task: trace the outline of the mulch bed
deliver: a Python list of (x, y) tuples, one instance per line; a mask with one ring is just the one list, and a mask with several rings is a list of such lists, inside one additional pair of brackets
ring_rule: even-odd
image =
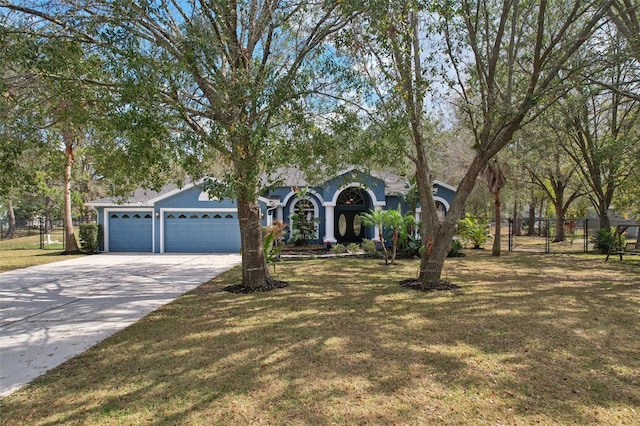
[(438, 283), (425, 285), (421, 282), (414, 278), (412, 279), (407, 279), (400, 281), (400, 286), (414, 290), (426, 292), (437, 291), (448, 291), (457, 290), (461, 288), (460, 286), (450, 283), (451, 282), (441, 280)]
[(280, 288), (284, 288), (288, 286), (288, 282), (270, 279), (269, 278), (265, 284), (254, 289), (245, 287), (241, 284), (237, 284), (224, 287), (223, 290), (233, 293), (240, 294), (248, 294), (258, 292), (265, 292)]

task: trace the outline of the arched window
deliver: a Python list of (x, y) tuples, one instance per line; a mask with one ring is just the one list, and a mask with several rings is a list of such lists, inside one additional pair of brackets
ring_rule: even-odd
[(176, 217), (172, 214), (169, 214), (167, 217), (167, 219), (173, 219)]
[(186, 215), (182, 214), (180, 214), (178, 218), (181, 219), (187, 218)]
[(123, 214), (121, 218), (125, 219), (129, 219), (130, 218), (128, 214)]
[(223, 217), (219, 214), (215, 214), (214, 217), (214, 219), (219, 219)]
[(224, 217), (228, 219), (233, 218), (233, 215), (229, 214), (228, 214)]
[(354, 187), (349, 187), (344, 190), (338, 197), (336, 203), (337, 205), (358, 206), (365, 206), (365, 200), (362, 194), (362, 189)]
[(211, 217), (207, 214), (203, 214), (202, 217), (202, 219), (207, 219)]
[(135, 219), (139, 219), (142, 217), (138, 214), (134, 214), (133, 218)]
[(113, 214), (109, 217), (112, 218), (117, 219), (118, 217), (118, 215), (117, 214)]
[(311, 239), (319, 239), (319, 227), (316, 220), (319, 216), (319, 210), (317, 202), (312, 197), (307, 197), (303, 198), (298, 198), (294, 200), (290, 207), (290, 217), (297, 214), (298, 220), (291, 219), (291, 229), (295, 228), (304, 230), (304, 233)]
[(148, 219), (152, 218), (151, 214), (147, 214), (143, 217), (146, 219)]
[(192, 214), (190, 217), (190, 218), (195, 219), (199, 218), (198, 217), (198, 215), (196, 214)]
[(305, 222), (310, 223), (315, 219), (315, 208), (309, 199), (300, 199), (295, 203), (293, 211), (300, 218)]

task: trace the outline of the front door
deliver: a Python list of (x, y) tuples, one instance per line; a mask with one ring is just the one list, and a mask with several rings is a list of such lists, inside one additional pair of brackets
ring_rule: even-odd
[(345, 210), (338, 211), (337, 218), (335, 225), (335, 234), (336, 238), (339, 243), (361, 243), (364, 236), (364, 227), (362, 224), (360, 216), (361, 211)]

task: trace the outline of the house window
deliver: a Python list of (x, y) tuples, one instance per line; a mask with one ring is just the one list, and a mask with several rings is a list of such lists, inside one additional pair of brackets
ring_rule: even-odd
[(307, 199), (299, 199), (295, 204), (294, 209), (294, 213), (298, 215), (298, 217), (303, 218), (302, 220), (307, 223), (311, 223), (315, 218), (315, 208), (311, 201)]
[(290, 208), (290, 215), (298, 215), (299, 219), (295, 221), (291, 218), (291, 229), (302, 226), (310, 231), (310, 239), (319, 239), (319, 228), (316, 222), (319, 215), (319, 209), (318, 205), (314, 199), (310, 197), (306, 198), (299, 198), (293, 201)]
[(338, 196), (336, 204), (338, 205), (357, 206), (365, 206), (365, 200), (363, 196), (360, 188), (350, 187), (347, 188)]
[(228, 214), (224, 217), (228, 219), (233, 218), (233, 215), (229, 214)]
[(123, 214), (121, 218), (125, 219), (129, 219), (130, 218), (128, 214)]
[(117, 219), (118, 217), (118, 215), (117, 214), (113, 214), (109, 217), (112, 218)]
[(136, 214), (132, 217), (135, 219), (139, 219), (142, 217), (138, 214)]
[(173, 219), (176, 217), (172, 214), (169, 214), (167, 217), (167, 219)]
[(214, 217), (214, 219), (218, 219), (222, 218), (220, 214), (215, 214)]
[(151, 214), (147, 214), (143, 217), (146, 219), (148, 219), (152, 218)]
[(197, 219), (198, 217), (198, 215), (197, 214), (193, 214), (189, 217), (192, 219)]
[(186, 215), (182, 214), (177, 218), (182, 219), (187, 218)]
[(207, 214), (203, 214), (202, 217), (202, 219), (207, 219), (211, 217)]

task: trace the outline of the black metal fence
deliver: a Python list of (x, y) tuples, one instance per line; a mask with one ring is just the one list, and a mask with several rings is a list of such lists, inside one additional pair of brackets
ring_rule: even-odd
[[(509, 218), (501, 223), (501, 238), (508, 251), (519, 251), (537, 253), (589, 252), (595, 249), (594, 243), (596, 234), (600, 228), (600, 220), (585, 218), (573, 219), (564, 221), (564, 238), (557, 242), (558, 231), (555, 219), (543, 218), (520, 218), (516, 220)], [(620, 224), (633, 224), (637, 226), (637, 222), (619, 219), (610, 219), (610, 225), (614, 227)], [(630, 228), (630, 234), (625, 236), (630, 239), (638, 239), (637, 228)]]
[[(43, 249), (62, 250), (66, 249), (66, 239), (65, 224), (63, 220), (55, 220), (50, 223), (48, 227), (45, 226), (45, 219), (40, 217), (31, 219), (20, 219), (15, 221), (15, 237), (19, 238), (16, 242), (16, 247), (33, 249), (38, 248)], [(0, 219), (0, 240), (5, 240), (9, 227), (9, 221), (5, 219)], [(81, 218), (74, 218), (73, 221), (74, 230), (77, 230), (80, 224), (86, 222)], [(19, 247), (20, 241), (24, 241), (24, 247)], [(39, 239), (29, 238), (20, 239), (20, 237), (37, 237)]]

